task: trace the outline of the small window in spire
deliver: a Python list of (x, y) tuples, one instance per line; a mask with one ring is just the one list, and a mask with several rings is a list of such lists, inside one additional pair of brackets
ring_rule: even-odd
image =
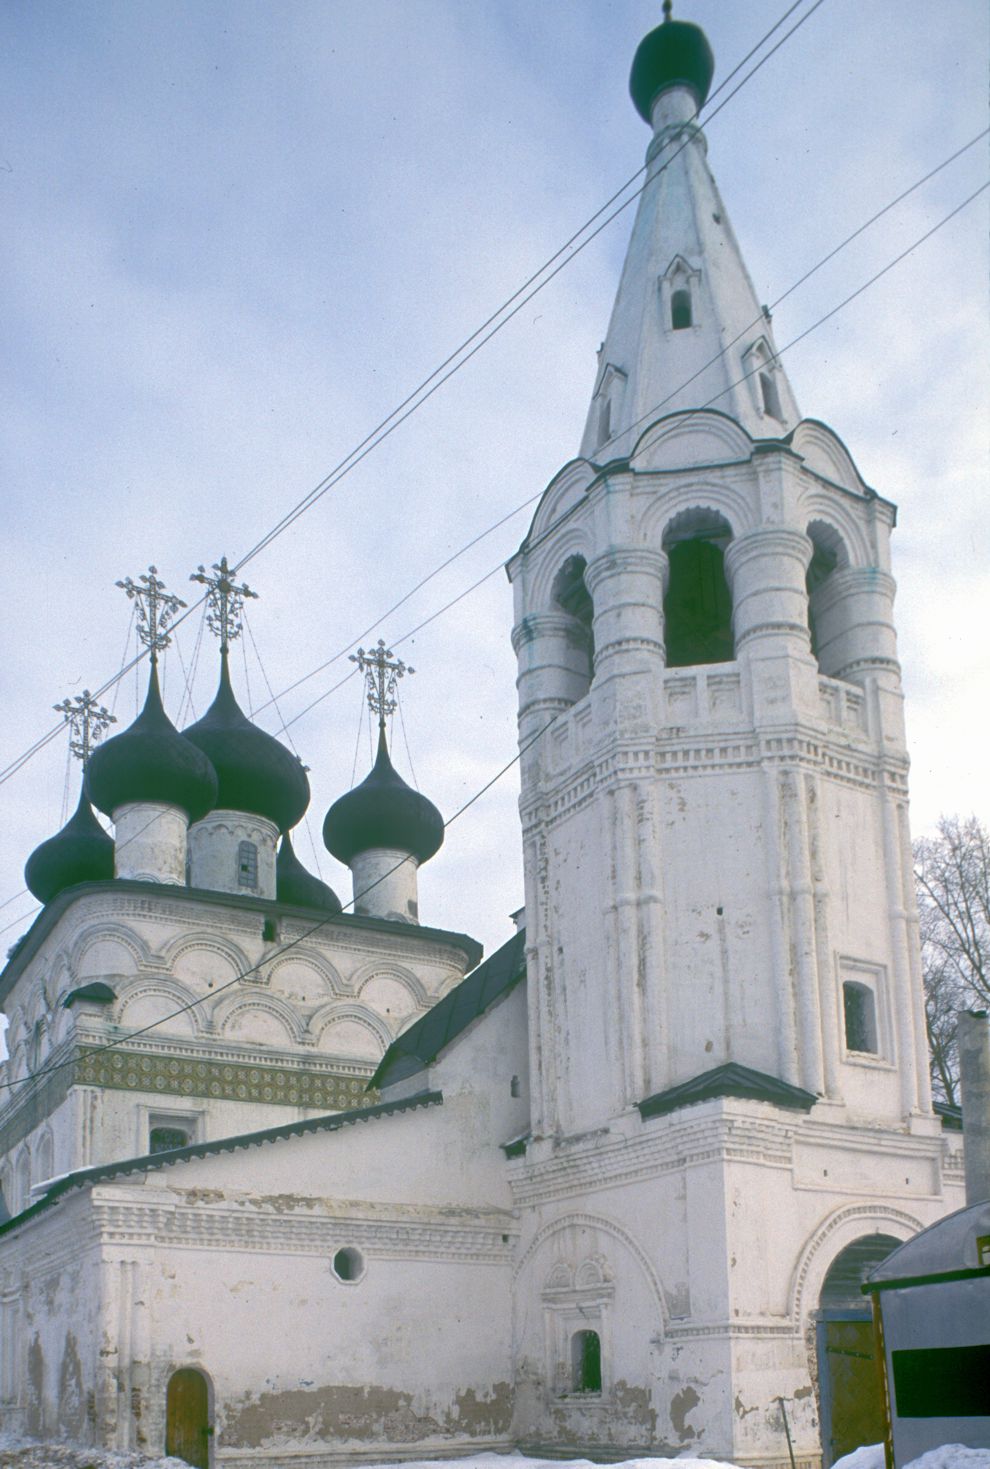
[(611, 436), (611, 399), (607, 397), (601, 401), (599, 413), (598, 442), (599, 446), (604, 445)]
[(671, 325), (673, 330), (683, 330), (689, 328), (693, 325), (691, 294), (689, 288), (680, 288), (673, 291), (671, 297)]
[(762, 371), (758, 374), (762, 399), (762, 405), (764, 414), (771, 416), (782, 422), (783, 417), (777, 387), (770, 372)]

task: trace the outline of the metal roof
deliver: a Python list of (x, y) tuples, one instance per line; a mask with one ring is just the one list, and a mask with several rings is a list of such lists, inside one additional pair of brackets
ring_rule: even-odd
[(818, 1099), (814, 1094), (767, 1074), (734, 1062), (729, 1062), (708, 1071), (688, 1081), (648, 1097), (638, 1104), (641, 1117), (645, 1119), (665, 1114), (691, 1104), (718, 1097), (730, 1096), (764, 1101), (780, 1107), (808, 1112)]
[(498, 999), (512, 989), (525, 975), (525, 930), (521, 929), (487, 960), (476, 968), (391, 1044), (368, 1086), (380, 1089), (416, 1074), (430, 1064), (442, 1050)]

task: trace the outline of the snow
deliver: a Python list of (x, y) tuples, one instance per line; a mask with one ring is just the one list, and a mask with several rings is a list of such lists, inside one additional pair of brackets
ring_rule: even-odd
[[(9, 1435), (0, 1435), (0, 1469), (189, 1469), (184, 1461), (171, 1457), (152, 1458), (142, 1453), (91, 1448), (70, 1444), (47, 1444)], [(388, 1463), (370, 1465), (367, 1469), (595, 1469), (591, 1461), (584, 1459), (567, 1461), (532, 1458), (519, 1454), (488, 1453), (454, 1460), (407, 1460), (400, 1464)], [(925, 1453), (904, 1469), (990, 1469), (990, 1449), (975, 1449), (957, 1445), (948, 1445)], [(654, 1457), (629, 1460), (612, 1465), (610, 1469), (703, 1469), (738, 1469), (728, 1462), (680, 1455), (675, 1459)], [(837, 1461), (832, 1469), (885, 1469), (882, 1444), (859, 1448)]]
[[(904, 1469), (990, 1469), (990, 1448), (970, 1448), (956, 1443), (930, 1450), (904, 1467)], [(885, 1469), (884, 1451), (882, 1444), (860, 1448), (836, 1461), (832, 1469)]]

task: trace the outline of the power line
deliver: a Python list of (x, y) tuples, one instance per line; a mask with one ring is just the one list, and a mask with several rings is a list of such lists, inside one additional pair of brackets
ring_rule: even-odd
[[(265, 955), (263, 959), (204, 994), (195, 998), (166, 1015), (140, 1028), (86, 1051), (86, 1058), (108, 1052), (143, 1035), (215, 998), (222, 993), (310, 939), (312, 935), (335, 921), (339, 914), (327, 914), (301, 934)], [(443, 823), (445, 831), (484, 796), (522, 757), (531, 746), (537, 742), (560, 716), (556, 713), (492, 776), (477, 790)], [(78, 1064), (78, 1058), (73, 1057), (11, 1081), (0, 1082), (0, 1091), (9, 1091), (42, 1079), (68, 1067)], [(355, 904), (413, 858), (407, 855), (352, 897), (345, 909)]]
[[(645, 165), (638, 169), (596, 212), (416, 388), (249, 551), (239, 559), (233, 570), (238, 572), (351, 471), (473, 357), (620, 214), (643, 193), (643, 185), (582, 240), (581, 236), (630, 188), (645, 170)], [(706, 118), (706, 127), (825, 1), (817, 0)], [(0, 772), (1, 785), (58, 735), (61, 726), (55, 726)], [(717, 95), (749, 58), (756, 53), (794, 11), (797, 4), (792, 4), (712, 95)], [(146, 657), (143, 649), (134, 659), (96, 690), (96, 697), (102, 697)], [(175, 629), (201, 606), (205, 593), (172, 621)], [(656, 173), (663, 172), (688, 145), (687, 139)]]

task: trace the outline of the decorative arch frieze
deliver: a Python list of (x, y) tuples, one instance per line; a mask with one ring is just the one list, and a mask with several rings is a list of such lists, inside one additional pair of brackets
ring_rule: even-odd
[(120, 1026), (127, 1025), (126, 1016), (129, 1009), (133, 1010), (139, 1002), (150, 999), (163, 999), (171, 1011), (183, 1011), (176, 1019), (189, 1025), (194, 1034), (204, 1030), (203, 1006), (196, 1003), (203, 998), (181, 981), (171, 976), (157, 974), (153, 976), (139, 976), (119, 988), (117, 999), (112, 1008), (112, 1018)]
[(746, 488), (722, 482), (714, 483), (707, 480), (694, 480), (679, 486), (665, 486), (663, 494), (652, 497), (644, 507), (637, 526), (638, 538), (645, 544), (659, 547), (670, 538), (671, 529), (697, 515), (706, 515), (724, 520), (735, 538), (756, 527), (751, 495)]
[(866, 496), (871, 494), (843, 441), (826, 424), (814, 419), (803, 419), (789, 437), (790, 446), (801, 456), (808, 468), (831, 482), (857, 494)]
[(275, 1020), (285, 1032), (286, 1038), (290, 1043), (300, 1045), (306, 1041), (306, 1026), (298, 1011), (288, 1002), (267, 991), (246, 993), (240, 993), (218, 1000), (212, 1014), (213, 1029), (219, 1035), (229, 1035), (236, 1023), (254, 1014), (264, 1015)]
[(81, 930), (73, 942), (67, 957), (68, 967), (73, 977), (73, 983), (88, 977), (85, 967), (86, 954), (99, 943), (108, 941), (120, 944), (133, 957), (135, 970), (153, 961), (153, 955), (149, 944), (130, 926), (112, 921), (100, 920)]
[(682, 470), (686, 468), (750, 462), (754, 441), (735, 420), (716, 410), (698, 409), (680, 411), (665, 416), (648, 425), (640, 435), (630, 456), (630, 465), (638, 473), (663, 470)]
[(392, 962), (382, 962), (372, 960), (361, 966), (352, 978), (351, 985), (355, 995), (360, 996), (368, 984), (377, 979), (391, 979), (405, 987), (418, 1008), (425, 1008), (432, 1004), (433, 996), (415, 973), (406, 967)]
[(544, 535), (563, 513), (582, 500), (588, 489), (597, 476), (599, 470), (587, 459), (574, 459), (563, 467), (547, 487), (536, 511), (525, 543), (527, 547)]
[(315, 979), (324, 989), (329, 996), (337, 996), (347, 992), (349, 986), (335, 967), (326, 957), (313, 948), (298, 945), (289, 953), (273, 961), (270, 966), (264, 967), (263, 976), (266, 984), (272, 988), (277, 988), (279, 971), (294, 965), (302, 965), (311, 970)]
[(878, 1202), (866, 1202), (838, 1207), (818, 1224), (801, 1250), (789, 1284), (788, 1295), (788, 1312), (795, 1324), (802, 1325), (817, 1307), (826, 1274), (839, 1254), (856, 1240), (873, 1233), (888, 1234), (902, 1241), (909, 1239), (924, 1226), (917, 1216)]
[(668, 1310), (659, 1279), (648, 1256), (631, 1234), (610, 1219), (589, 1213), (570, 1213), (545, 1225), (536, 1235), (520, 1259), (513, 1275), (517, 1282), (541, 1248), (558, 1234), (568, 1229), (585, 1228), (599, 1231), (619, 1244), (636, 1260), (650, 1289), (664, 1335), (668, 1327)]
[(243, 948), (231, 939), (206, 930), (181, 933), (164, 945), (160, 954), (160, 962), (164, 962), (173, 971), (183, 958), (191, 954), (209, 953), (218, 956), (239, 975), (251, 969), (253, 978), (256, 973), (251, 960)]
[(311, 1042), (319, 1048), (326, 1030), (336, 1022), (348, 1021), (358, 1024), (370, 1033), (383, 1055), (394, 1038), (393, 1033), (381, 1017), (360, 1004), (336, 1002), (317, 1011), (310, 1019), (306, 1033)]

